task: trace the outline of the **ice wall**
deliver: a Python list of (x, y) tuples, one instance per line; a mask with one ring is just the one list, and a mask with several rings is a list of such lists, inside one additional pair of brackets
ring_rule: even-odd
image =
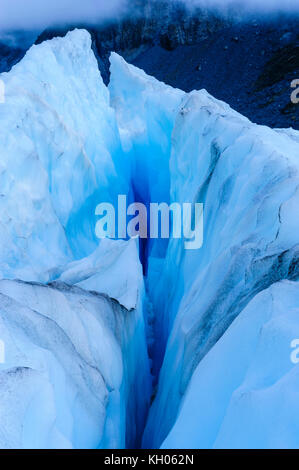
[(169, 337), (160, 377), (158, 393), (149, 418), (145, 435), (145, 445), (159, 446), (172, 426), (177, 414), (182, 396), (196, 367), (252, 298), (259, 292), (281, 279), (298, 279), (298, 229), (299, 221), (296, 215), (299, 201), (298, 184), (298, 135), (287, 131), (278, 131), (255, 125), (233, 111), (225, 103), (218, 102), (202, 90), (187, 95), (183, 106), (178, 113), (172, 137), (173, 145), (170, 163), (171, 181), (171, 200), (181, 202), (188, 200), (204, 203), (204, 244), (201, 250), (193, 252), (185, 250), (181, 241), (172, 241), (169, 246), (165, 264), (165, 282), (174, 284), (174, 294), (161, 319), (161, 327)]
[(0, 105), (0, 185), (1, 189), (0, 206), (0, 256), (1, 262), (0, 275), (7, 278), (14, 277), (30, 281), (49, 280), (48, 271), (57, 266), (90, 254), (97, 246), (94, 229), (95, 225), (95, 206), (102, 201), (114, 201), (114, 193), (126, 194), (128, 190), (126, 172), (122, 167), (121, 148), (114, 112), (109, 105), (109, 94), (102, 81), (91, 46), (91, 36), (85, 31), (77, 30), (67, 34), (65, 38), (52, 40), (31, 48), (21, 62), (9, 73), (0, 75), (5, 85), (5, 103)]
[(299, 287), (297, 282), (281, 281), (256, 295), (197, 367), (184, 398), (177, 421), (163, 444), (163, 448), (234, 448), (245, 449), (298, 448), (299, 444), (298, 413), (299, 368), (294, 366), (290, 358), (293, 351), (290, 347), (294, 339), (299, 337)]
[(138, 309), (128, 311), (106, 296), (93, 294), (84, 290), (61, 283), (55, 283), (51, 286), (4, 280), (0, 282), (0, 327), (1, 339), (5, 345), (5, 363), (0, 365), (0, 448), (123, 448), (138, 445), (138, 439), (144, 425), (150, 390), (147, 369), (147, 357), (142, 310)]
[[(127, 63), (118, 55), (113, 53), (110, 58), (111, 66), (111, 77), (109, 88), (111, 99), (111, 104), (115, 110), (122, 143), (131, 167), (131, 180), (135, 190), (136, 200), (144, 203), (148, 206), (149, 202), (170, 203), (170, 186), (171, 182), (170, 163), (172, 144), (172, 134), (178, 110), (182, 103), (185, 95), (183, 91), (172, 88), (147, 75), (141, 70)], [(169, 241), (161, 239), (155, 240), (148, 240), (144, 255), (146, 267), (146, 285), (154, 312), (154, 331), (155, 343), (151, 349), (151, 353), (153, 357), (153, 375), (157, 376), (163, 359), (167, 335), (161, 327), (161, 320), (164, 310), (168, 308), (173, 286), (169, 283), (160, 283), (161, 275)]]
[[(150, 202), (170, 202), (170, 182), (169, 163), (171, 148), (171, 135), (177, 108), (185, 93), (180, 90), (176, 90), (159, 82), (135, 67), (126, 63), (124, 59), (113, 52), (110, 57), (111, 67), (111, 78), (109, 86), (111, 104), (115, 110), (122, 143), (124, 149), (126, 153), (126, 160), (131, 170), (131, 186), (134, 200), (143, 203), (148, 206)], [(143, 262), (145, 274), (151, 275), (152, 268), (148, 266), (150, 258), (160, 259), (164, 258), (169, 240), (152, 240), (148, 239), (143, 245), (141, 240), (141, 258)]]
[(103, 83), (91, 47), (90, 34), (76, 30), (62, 37), (31, 48), (24, 59), (9, 73), (0, 75), (5, 85), (5, 101), (0, 107), (0, 285), (0, 340), (5, 350), (4, 362), (0, 364), (0, 448), (97, 448), (119, 448), (139, 446), (150, 401), (151, 386), (144, 314), (144, 284), (136, 241), (96, 240), (96, 206), (102, 202), (116, 202), (118, 194), (129, 194), (130, 172), (125, 160), (114, 112), (109, 103), (109, 93)]

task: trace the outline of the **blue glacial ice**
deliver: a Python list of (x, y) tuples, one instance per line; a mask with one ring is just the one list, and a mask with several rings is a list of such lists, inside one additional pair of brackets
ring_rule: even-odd
[(151, 386), (143, 306), (144, 284), (136, 241), (121, 241), (104, 240), (100, 245), (95, 235), (95, 207), (101, 200), (113, 202), (116, 194), (129, 193), (127, 172), (120, 157), (123, 153), (114, 112), (109, 103), (109, 94), (101, 79), (96, 60), (92, 52), (90, 35), (84, 31), (74, 31), (64, 39), (56, 39), (31, 48), (24, 59), (10, 73), (0, 75), (5, 84), (5, 102), (0, 108), (0, 179), (1, 187), (0, 236), (1, 318), (0, 337), (5, 346), (5, 363), (0, 364), (0, 448), (18, 447), (51, 448), (59, 447), (92, 448), (97, 447), (120, 448), (138, 445), (150, 400)]
[[(64, 37), (33, 46), (19, 64), (1, 78), (5, 84), (5, 102), (0, 107), (0, 339), (5, 345), (5, 361), (0, 366), (0, 448), (97, 448), (150, 447), (155, 448), (298, 447), (298, 366), (290, 360), (292, 339), (299, 338), (298, 236), (299, 171), (299, 133), (292, 130), (275, 130), (254, 124), (203, 90), (187, 94), (165, 85), (127, 63), (115, 53), (111, 57), (111, 80), (108, 88), (103, 84), (87, 31), (77, 29)], [(127, 195), (129, 202), (204, 203), (204, 246), (198, 251), (184, 250), (184, 240), (96, 240), (96, 205), (102, 201), (116, 203), (119, 194)]]
[(52, 269), (59, 265), (91, 254), (97, 246), (94, 228), (96, 218), (93, 209), (101, 198), (113, 202), (114, 192), (127, 193), (127, 178), (121, 168), (121, 146), (114, 112), (109, 105), (109, 94), (102, 81), (91, 47), (91, 39), (85, 31), (75, 31), (64, 40), (56, 39), (31, 48), (21, 62), (14, 67), (12, 72), (0, 75), (5, 85), (5, 103), (0, 106), (1, 184), (1, 265), (0, 272), (3, 277), (16, 277), (26, 280), (48, 280)]
[(254, 297), (196, 368), (181, 406), (177, 421), (163, 444), (162, 448), (228, 448), (243, 449), (298, 448), (299, 428), (298, 424), (299, 402), (298, 382), (299, 378), (299, 369), (293, 365), (290, 359), (290, 345), (294, 338), (299, 338), (298, 305), (298, 286), (296, 282), (283, 280), (262, 291)]

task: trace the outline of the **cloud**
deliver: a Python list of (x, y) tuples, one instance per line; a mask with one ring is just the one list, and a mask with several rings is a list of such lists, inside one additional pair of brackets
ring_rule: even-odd
[(126, 0), (52, 0), (48, 1), (40, 0), (0, 0), (0, 30), (27, 29), (41, 29), (49, 26), (67, 23), (89, 22), (93, 23), (103, 21), (123, 13), (126, 5)]
[(299, 13), (299, 0), (182, 0), (185, 4), (191, 7), (215, 8), (219, 10), (224, 12), (231, 11), (231, 9), (239, 10), (241, 12), (286, 12), (290, 13), (294, 12)]
[[(53, 0), (49, 1), (41, 0), (0, 0), (0, 31), (18, 30), (40, 30), (49, 26), (53, 26), (61, 24), (88, 23), (98, 23), (122, 15), (129, 14), (130, 16), (137, 13), (135, 2), (137, 0)], [(236, 11), (243, 12), (258, 12), (262, 11), (269, 12), (281, 11), (292, 12), (299, 12), (299, 0), (179, 0), (191, 8), (197, 6), (210, 9), (217, 9), (224, 13), (230, 12), (232, 7), (235, 7)], [(154, 3), (160, 0), (142, 0), (145, 2)], [(177, 0), (169, 0), (169, 2), (174, 2)]]

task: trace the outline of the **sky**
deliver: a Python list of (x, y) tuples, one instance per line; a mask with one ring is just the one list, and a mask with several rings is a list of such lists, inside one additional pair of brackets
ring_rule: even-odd
[(227, 7), (233, 5), (240, 7), (240, 11), (244, 12), (245, 15), (247, 11), (248, 12), (266, 12), (268, 13), (281, 11), (288, 12), (294, 12), (299, 13), (299, 0), (184, 0), (184, 3), (190, 5), (190, 6), (195, 5), (203, 6), (212, 8), (216, 7), (221, 10), (227, 11)]
[(40, 29), (52, 25), (68, 22), (97, 22), (111, 18), (123, 13), (126, 0), (37, 0), (0, 0), (0, 30), (25, 29)]
[(245, 9), (251, 10), (250, 9), (257, 11), (261, 9), (271, 11), (281, 10), (288, 11), (299, 11), (299, 0), (184, 0), (184, 3), (191, 5), (204, 5), (205, 7), (209, 7), (217, 6), (221, 8), (231, 4), (238, 4)]
[[(43, 29), (48, 26), (66, 23), (87, 22), (100, 22), (110, 18), (128, 13), (133, 0), (53, 0), (49, 1), (39, 0), (0, 0), (0, 31), (19, 29), (27, 30), (38, 29)], [(190, 7), (195, 6), (201, 6), (213, 8), (220, 7), (224, 12), (229, 4), (240, 3), (241, 10), (250, 11), (264, 11), (268, 12), (280, 10), (299, 12), (299, 0), (181, 0)]]

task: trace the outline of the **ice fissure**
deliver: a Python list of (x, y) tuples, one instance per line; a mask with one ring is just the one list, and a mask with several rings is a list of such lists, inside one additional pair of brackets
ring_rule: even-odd
[[(154, 384), (158, 381), (155, 399), (150, 410), (143, 441), (145, 447), (159, 447), (174, 426), (191, 378), (204, 358), (255, 296), (281, 280), (298, 280), (298, 240), (287, 233), (285, 222), (292, 215), (285, 210), (297, 197), (298, 178), (297, 159), (299, 155), (297, 143), (291, 141), (299, 135), (291, 131), (275, 131), (255, 125), (203, 91), (186, 94), (162, 84), (126, 63), (114, 53), (111, 58), (111, 80), (109, 88), (124, 143), (137, 160), (143, 158), (144, 169), (149, 167), (156, 172), (149, 186), (155, 189), (155, 176), (161, 172), (161, 166), (165, 165), (169, 173), (164, 182), (169, 182), (169, 197), (168, 202), (203, 202), (205, 206), (205, 236), (204, 247), (196, 253), (184, 250), (182, 241), (171, 239), (164, 251), (155, 246), (148, 252), (146, 286), (154, 309), (154, 345), (152, 349)], [(188, 437), (188, 422), (183, 430), (177, 429), (177, 439), (172, 445), (180, 448), (184, 431)], [(293, 148), (285, 154), (283, 140)], [(159, 119), (155, 119), (157, 101), (160, 108)], [(164, 142), (170, 142), (170, 147), (163, 148)], [(246, 180), (248, 171), (252, 180)], [(197, 433), (196, 423), (192, 432)], [(283, 209), (286, 219), (281, 218)]]
[[(299, 412), (295, 391), (299, 389), (298, 367), (289, 361), (289, 343), (299, 335), (299, 263), (299, 222), (296, 213), (299, 201), (299, 132), (257, 126), (203, 90), (187, 94), (165, 85), (125, 62), (118, 54), (111, 54), (111, 80), (108, 88), (103, 84), (87, 31), (76, 30), (62, 37), (32, 47), (10, 73), (0, 75), (5, 85), (6, 99), (0, 108), (0, 339), (5, 346), (5, 361), (0, 364), (0, 447), (130, 448), (135, 447), (274, 447), (282, 439), (286, 447), (298, 444), (295, 431)], [(118, 195), (126, 195), (129, 202), (142, 202), (148, 207), (151, 202), (204, 203), (204, 244), (201, 250), (185, 250), (183, 239), (97, 240), (95, 207), (102, 201), (117, 205)], [(293, 404), (292, 414), (285, 407), (278, 417), (275, 411), (282, 397)], [(268, 421), (261, 419), (261, 406)]]

